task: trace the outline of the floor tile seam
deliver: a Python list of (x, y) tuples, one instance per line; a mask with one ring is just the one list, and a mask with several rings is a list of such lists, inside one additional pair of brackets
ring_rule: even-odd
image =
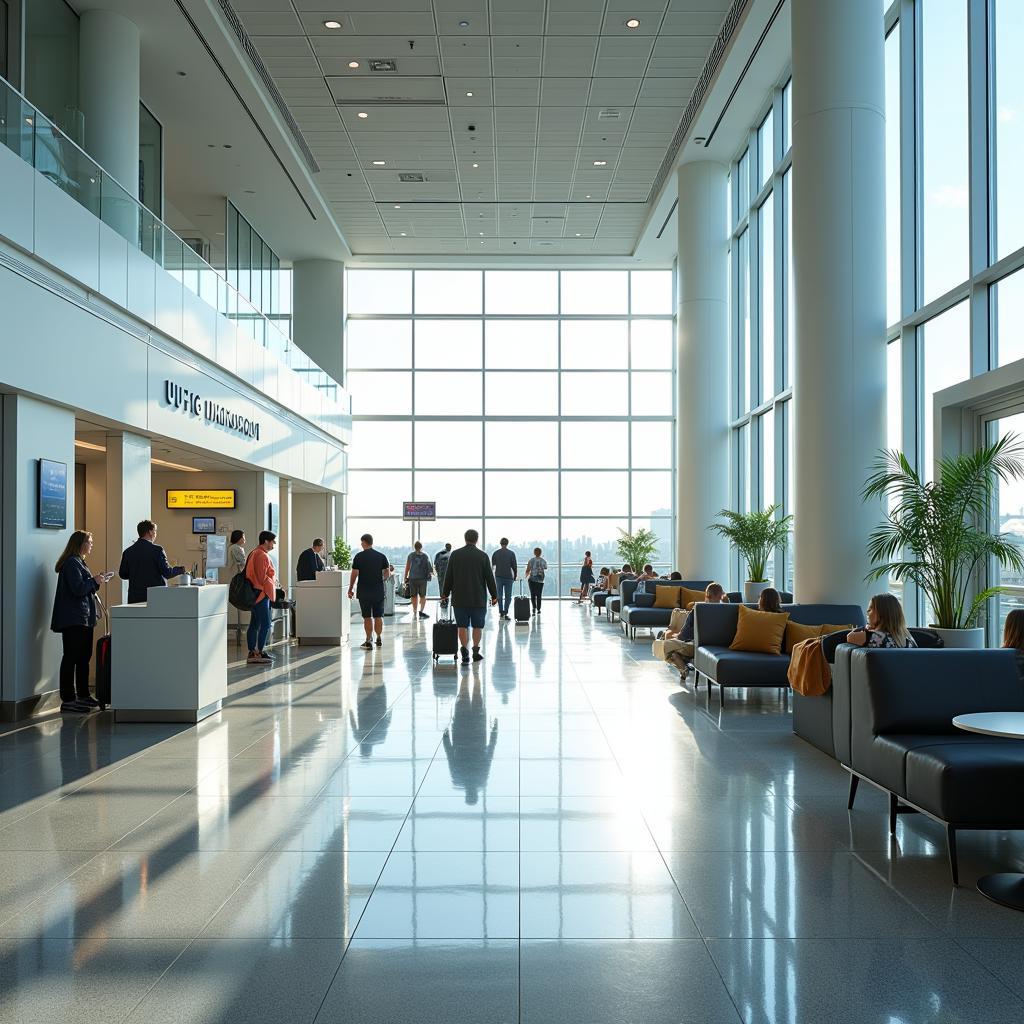
[[(1011, 988), (1000, 975), (995, 972), (989, 965), (964, 945), (964, 941), (970, 941), (970, 937), (966, 936), (948, 935), (947, 939), (959, 948), (963, 953), (980, 966), (1007, 992), (1024, 1007), (1024, 997), (1017, 991)], [(975, 937), (984, 941), (990, 937)], [(1019, 939), (1011, 939), (1010, 941), (1023, 941)]]
[[(44, 887), (40, 890), (23, 906), (19, 910), (7, 915), (0, 916), (0, 927), (16, 919), (29, 910), (40, 900), (47, 896), (65, 883), (82, 869), (86, 868), (107, 851), (100, 850), (96, 851), (53, 851), (58, 853), (69, 852), (90, 852), (94, 854), (72, 871), (47, 883), (43, 883)], [(46, 852), (44, 851), (28, 851), (32, 852)]]

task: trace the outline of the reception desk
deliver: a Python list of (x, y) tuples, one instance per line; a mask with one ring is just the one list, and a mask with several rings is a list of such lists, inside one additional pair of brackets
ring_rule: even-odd
[(111, 611), (112, 658), (111, 705), (117, 721), (197, 722), (219, 711), (227, 692), (227, 585), (213, 585), (197, 587), (174, 586), (149, 588), (146, 603), (112, 606)]
[(348, 571), (319, 571), (314, 581), (301, 581), (294, 584), (293, 593), (295, 602), (296, 634), (299, 644), (324, 646), (337, 645), (348, 639), (350, 630), (350, 603), (347, 593)]

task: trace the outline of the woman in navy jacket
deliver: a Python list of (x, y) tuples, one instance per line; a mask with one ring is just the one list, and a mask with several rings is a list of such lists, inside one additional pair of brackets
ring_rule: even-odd
[(51, 630), (62, 634), (63, 652), (59, 673), (61, 712), (83, 712), (99, 706), (99, 702), (92, 698), (89, 691), (89, 670), (97, 612), (95, 595), (105, 578), (103, 574), (92, 574), (85, 561), (93, 546), (92, 534), (84, 531), (74, 531), (55, 566), (58, 577), (51, 621)]

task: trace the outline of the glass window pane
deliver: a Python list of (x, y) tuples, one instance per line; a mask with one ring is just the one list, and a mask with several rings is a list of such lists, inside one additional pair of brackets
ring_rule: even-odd
[(759, 417), (759, 429), (761, 445), (760, 473), (761, 479), (761, 496), (760, 507), (764, 509), (775, 503), (775, 415), (773, 410)]
[(673, 461), (673, 422), (651, 422), (635, 421), (631, 424), (632, 444), (632, 454), (631, 465), (635, 468), (671, 468)]
[(460, 465), (473, 466), (482, 465), (483, 457), (481, 424), (472, 422), (419, 420), (415, 422), (415, 468), (453, 468)]
[(444, 271), (416, 270), (415, 275), (415, 311), (419, 314), (480, 314), (482, 305), (482, 272), (475, 270), (448, 270)]
[(786, 84), (783, 91), (783, 109), (784, 113), (783, 136), (783, 151), (787, 153), (792, 143), (792, 80), (790, 79)]
[(967, 3), (963, 0), (930, 0), (920, 8), (922, 35), (922, 152), (923, 198), (923, 299), (926, 304), (967, 278), (969, 262), (968, 195), (968, 56)]
[(485, 350), (486, 366), (491, 369), (540, 369), (547, 368), (556, 369), (558, 364), (558, 321), (502, 320), (488, 320), (485, 329)]
[(885, 84), (886, 146), (885, 169), (887, 276), (887, 324), (893, 324), (899, 322), (901, 303), (900, 260), (900, 231), (901, 209), (900, 168), (900, 114), (899, 49), (900, 30), (899, 22), (885, 40)]
[(580, 416), (593, 415), (599, 412), (605, 416), (628, 416), (628, 374), (624, 372), (565, 372), (561, 378), (561, 415), (566, 416)]
[(412, 272), (405, 270), (367, 270), (349, 269), (347, 273), (348, 293), (346, 297), (349, 314), (408, 314), (412, 312)]
[(577, 586), (585, 552), (589, 550), (594, 561), (595, 577), (602, 566), (610, 568), (620, 562), (617, 552), (617, 543), (621, 535), (619, 531), (628, 531), (628, 519), (624, 518), (614, 519), (564, 518), (562, 524), (561, 562), (572, 586)]
[(761, 402), (775, 395), (775, 337), (774, 326), (775, 304), (774, 251), (774, 196), (770, 194), (760, 209), (760, 264), (761, 278), (760, 283), (761, 371)]
[(674, 325), (671, 320), (634, 320), (631, 325), (631, 365), (633, 369), (654, 369), (671, 370), (673, 365)]
[(401, 570), (412, 543), (412, 525), (398, 518), (362, 518), (350, 516), (347, 520), (346, 536), (355, 553), (360, 549), (359, 538), (367, 532), (374, 538), (374, 547), (388, 557), (391, 563)]
[(599, 315), (628, 313), (628, 273), (624, 271), (564, 271), (561, 275), (561, 308), (563, 314), (578, 314)]
[(502, 538), (509, 539), (509, 546), (516, 554), (520, 568), (524, 568), (535, 547), (540, 547), (551, 569), (555, 567), (557, 558), (558, 536), (558, 520), (553, 518), (487, 518), (484, 527), (484, 548), (488, 554), (498, 547)]
[(661, 271), (640, 271), (631, 273), (631, 288), (630, 292), (631, 312), (635, 315), (669, 315), (673, 314), (673, 272), (669, 270)]
[(632, 415), (658, 416), (673, 415), (674, 379), (672, 373), (645, 372), (631, 374)]
[(416, 416), (439, 415), (444, 416), (481, 415), (482, 405), (481, 372), (465, 372), (415, 371), (416, 403)]
[(996, 339), (997, 366), (1002, 366), (1024, 357), (1024, 271), (1019, 271), (999, 281), (991, 289), (993, 312), (993, 329)]
[(632, 473), (632, 517), (645, 517), (671, 515), (672, 509), (672, 473), (667, 471), (637, 471)]
[(394, 369), (411, 368), (412, 362), (411, 321), (406, 320), (390, 321), (349, 320), (346, 333), (347, 349), (347, 366), (349, 370), (367, 368)]
[(771, 177), (774, 166), (773, 143), (773, 111), (770, 111), (758, 130), (759, 172), (758, 181), (759, 187), (763, 187)]
[(500, 421), (487, 421), (485, 427), (486, 449), (486, 465), (491, 468), (558, 468), (558, 422)]
[(631, 527), (634, 532), (641, 528), (649, 529), (654, 533), (657, 545), (655, 553), (651, 558), (652, 566), (661, 573), (667, 572), (674, 568), (672, 554), (674, 544), (672, 520), (668, 519), (651, 518), (634, 516), (631, 520)]
[(994, 59), (994, 107), (993, 130), (995, 137), (995, 257), (999, 259), (1020, 247), (1024, 242), (1024, 200), (1020, 186), (1020, 170), (1024, 163), (1024, 63), (1020, 60), (1024, 47), (1024, 6), (1017, 0), (995, 0)]
[(562, 502), (562, 515), (582, 516), (593, 512), (598, 506), (604, 514), (626, 516), (629, 507), (628, 473), (624, 471), (566, 471), (561, 474)]
[(417, 320), (415, 326), (415, 361), (417, 369), (481, 369), (482, 347), (481, 321)]
[(903, 451), (902, 432), (902, 383), (901, 344), (898, 340), (887, 344), (887, 449)]
[(628, 368), (627, 340), (628, 323), (624, 321), (562, 321), (562, 369), (595, 369)]
[(558, 514), (558, 473), (554, 471), (533, 472), (525, 471), (495, 471), (487, 470), (485, 474), (486, 502), (485, 512), (489, 516), (552, 516)]
[(745, 150), (738, 164), (738, 208), (737, 215), (738, 219), (743, 217), (747, 214), (750, 203), (750, 161), (749, 150)]
[(408, 422), (379, 420), (375, 421), (355, 420), (352, 426), (353, 434), (352, 445), (349, 451), (349, 469), (378, 468), (410, 468), (412, 464), (412, 425)]
[(923, 476), (930, 481), (934, 475), (934, 455), (933, 438), (934, 408), (933, 395), (937, 392), (970, 377), (969, 316), (967, 300), (926, 323), (920, 330), (924, 374), (923, 387), (925, 399), (923, 412), (924, 454)]
[(487, 314), (533, 315), (556, 314), (558, 310), (558, 271), (504, 271), (489, 271), (485, 272), (486, 310)]
[(739, 316), (738, 359), (740, 373), (736, 381), (737, 393), (737, 412), (741, 413), (746, 412), (749, 407), (751, 368), (751, 351), (750, 344), (751, 328), (750, 305), (749, 252), (749, 230), (745, 230), (738, 240), (738, 259), (739, 291), (737, 302)]
[(352, 401), (352, 415), (386, 415), (409, 414), (412, 402), (412, 376), (410, 372), (359, 371), (348, 374), (347, 382)]
[(562, 447), (562, 466), (573, 468), (625, 468), (629, 465), (628, 448), (628, 424), (624, 422), (592, 421), (563, 421), (561, 425)]
[(437, 501), (438, 511), (446, 515), (468, 517), (477, 516), (482, 513), (482, 473), (478, 471), (422, 471), (417, 467), (415, 475), (413, 501)]
[(558, 374), (553, 372), (486, 371), (485, 375), (486, 383), (486, 405), (487, 415), (558, 416)]
[(411, 500), (412, 488), (412, 473), (405, 471), (374, 471), (350, 470), (348, 475), (349, 491), (347, 502), (349, 514), (355, 516), (387, 516), (402, 515), (402, 502)]
[(792, 171), (786, 173), (783, 180), (783, 192), (786, 216), (784, 247), (785, 251), (785, 266), (786, 282), (784, 315), (785, 321), (786, 373), (786, 387), (792, 387), (794, 382), (795, 338), (795, 297), (792, 243)]

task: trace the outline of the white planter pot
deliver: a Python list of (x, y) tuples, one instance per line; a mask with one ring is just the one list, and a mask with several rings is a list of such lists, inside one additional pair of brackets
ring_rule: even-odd
[(744, 602), (750, 604), (756, 604), (760, 596), (763, 591), (770, 588), (772, 584), (768, 581), (760, 582), (745, 581), (743, 587), (743, 592)]
[(928, 628), (936, 633), (942, 638), (945, 648), (978, 649), (985, 649), (985, 628), (953, 629), (947, 629), (930, 626)]

